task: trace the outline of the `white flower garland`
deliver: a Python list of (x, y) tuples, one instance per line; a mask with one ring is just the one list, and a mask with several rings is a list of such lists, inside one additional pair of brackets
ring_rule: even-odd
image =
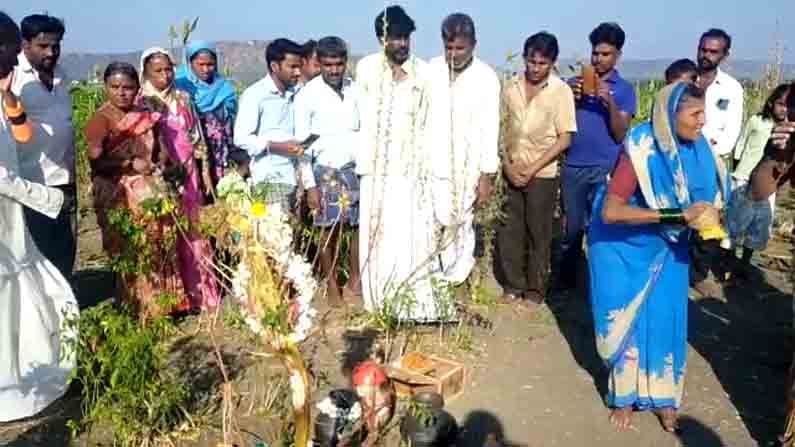
[[(267, 256), (271, 257), (286, 281), (292, 284), (296, 292), (297, 318), (292, 331), (288, 336), (288, 340), (294, 343), (298, 343), (306, 339), (311, 331), (313, 318), (318, 314), (311, 304), (317, 288), (317, 282), (312, 274), (312, 267), (304, 258), (292, 251), (293, 233), (287, 216), (278, 204), (268, 205), (263, 216), (253, 216), (250, 188), (237, 173), (225, 176), (219, 184), (218, 191), (220, 198), (238, 207), (242, 215), (250, 221), (254, 227), (256, 238)], [(231, 282), (234, 296), (243, 307), (245, 320), (252, 331), (258, 334), (263, 333), (263, 327), (256, 317), (248, 312), (247, 284), (252, 276), (246, 262), (240, 262), (233, 274)]]

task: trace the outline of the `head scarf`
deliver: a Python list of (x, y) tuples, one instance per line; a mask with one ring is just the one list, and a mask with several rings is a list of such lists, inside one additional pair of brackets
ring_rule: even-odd
[[(701, 133), (695, 141), (683, 141), (677, 137), (676, 127), (676, 116), (680, 100), (688, 87), (682, 81), (665, 87), (656, 95), (652, 111), (651, 121), (638, 126), (629, 133), (624, 147), (632, 162), (644, 200), (651, 209), (679, 208), (686, 209), (694, 202), (702, 200), (711, 202), (718, 208), (723, 208), (725, 200), (729, 198), (729, 178), (724, 164)], [(698, 181), (705, 184), (704, 197), (691, 197), (688, 179), (694, 182)], [(671, 240), (676, 240), (682, 229), (665, 226), (664, 234)]]
[(223, 105), (230, 114), (234, 116), (237, 108), (236, 91), (234, 85), (216, 71), (210, 83), (201, 80), (193, 71), (190, 65), (191, 58), (201, 51), (211, 52), (217, 61), (217, 54), (214, 48), (205, 41), (197, 41), (192, 43), (185, 48), (185, 63), (178, 68), (176, 75), (176, 84), (179, 89), (186, 91), (191, 95), (199, 112), (202, 113), (215, 111), (218, 107)]
[(146, 98), (154, 98), (159, 100), (171, 110), (175, 111), (178, 104), (178, 99), (176, 93), (175, 83), (173, 83), (164, 90), (161, 91), (154, 87), (145, 77), (145, 61), (151, 56), (157, 54), (162, 54), (168, 57), (172, 64), (174, 63), (173, 58), (167, 50), (159, 47), (153, 47), (144, 51), (141, 56), (140, 63), (141, 69), (140, 74), (142, 78), (141, 83), (142, 87), (141, 94)]

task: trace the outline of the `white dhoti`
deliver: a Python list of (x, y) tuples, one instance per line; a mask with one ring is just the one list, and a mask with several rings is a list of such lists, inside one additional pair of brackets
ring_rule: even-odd
[(428, 322), (444, 319), (449, 311), (435, 286), (439, 273), (439, 257), (434, 244), (435, 235), (432, 212), (420, 182), (401, 176), (377, 176), (367, 175), (362, 178), (360, 194), (360, 251), (362, 270), (361, 279), (365, 308), (371, 312), (387, 311), (401, 319)]
[[(476, 235), (474, 225), (474, 207), (475, 195), (471, 193), (467, 194), (456, 194), (454, 186), (449, 181), (437, 179), (434, 183), (433, 191), (434, 199), (434, 216), (437, 222), (441, 227), (441, 233), (437, 243), (440, 251), (440, 263), (443, 279), (452, 284), (461, 284), (467, 279), (474, 267), (476, 262), (474, 254), (476, 242)], [(476, 186), (467, 189), (475, 190)]]
[(432, 156), (431, 171), (434, 179), (433, 190), (435, 217), (443, 228), (440, 246), (444, 280), (454, 284), (460, 284), (466, 280), (475, 266), (474, 250), (476, 243), (476, 235), (474, 227), (474, 208), (479, 180), (482, 174), (495, 174), (499, 169), (498, 143), (500, 116), (499, 111), (500, 97), (500, 83), (494, 70), (477, 58), (462, 72), (453, 79), (451, 71), (444, 57), (438, 57), (430, 62), (430, 87), (429, 125), (426, 133), (427, 149)]
[(66, 393), (68, 378), (75, 363), (74, 356), (64, 351), (65, 346), (62, 339), (75, 335), (64, 332), (64, 317), (77, 311), (76, 301), (69, 285), (54, 265), (42, 257), (39, 261), (14, 274), (0, 276), (0, 403), (0, 422), (11, 421), (35, 415)]
[(16, 147), (4, 118), (0, 113), (0, 423), (29, 417), (38, 413), (65, 393), (69, 376), (74, 365), (74, 358), (66, 350), (64, 339), (75, 334), (65, 332), (64, 318), (77, 312), (77, 303), (68, 283), (55, 266), (41, 255), (26, 227), (22, 207), (27, 207), (53, 218), (59, 214), (63, 201), (63, 194), (59, 190), (19, 178)]

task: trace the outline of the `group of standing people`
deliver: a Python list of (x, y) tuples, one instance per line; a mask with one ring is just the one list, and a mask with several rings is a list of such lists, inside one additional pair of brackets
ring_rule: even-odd
[[(475, 233), (473, 224), (475, 209), (488, 199), (499, 164), (499, 80), (493, 69), (473, 56), (476, 29), (470, 16), (451, 14), (441, 25), (445, 54), (427, 64), (411, 53), (410, 42), (416, 25), (401, 7), (390, 6), (375, 17), (374, 32), (383, 51), (365, 57), (355, 66), (355, 79), (347, 74), (348, 52), (345, 42), (334, 36), (321, 38), (311, 52), (286, 38), (270, 42), (266, 56), (269, 74), (243, 92), (234, 131), (234, 142), (252, 158), (249, 167), (254, 184), (267, 184), (271, 203), (294, 210), (302, 198), (321, 233), (319, 258), (322, 274), (327, 280), (327, 295), (332, 304), (362, 300), (367, 311), (378, 312), (386, 309), (400, 318), (423, 322), (441, 321), (451, 317), (444, 296), (444, 285), (464, 283), (474, 266)], [(342, 228), (352, 228), (350, 278), (342, 288), (337, 282), (336, 249)], [(316, 59), (319, 73), (307, 73), (307, 59)]]
[[(350, 77), (348, 45), (333, 35), (303, 46), (282, 37), (271, 42), (266, 51), (267, 75), (237, 96), (234, 86), (219, 73), (217, 51), (204, 41), (190, 44), (180, 65), (162, 47), (143, 51), (139, 69), (124, 63), (110, 63), (103, 76), (107, 99), (85, 128), (92, 171), (94, 202), (106, 252), (117, 257), (125, 244), (110, 222), (110, 211), (121, 208), (138, 213), (143, 202), (167, 182), (176, 185), (179, 212), (188, 220), (173, 247), (157, 240), (176, 222), (157, 220), (146, 230), (147, 242), (156, 248), (152, 269), (119, 277), (119, 296), (143, 312), (157, 312), (156, 297), (166, 294), (177, 298), (173, 311), (208, 310), (220, 304), (220, 286), (212, 270), (213, 246), (197, 229), (200, 208), (214, 201), (216, 185), (233, 169), (266, 190), (268, 204), (298, 215), (303, 203), (320, 232), (319, 258), (330, 304), (361, 299), (369, 312), (389, 311), (404, 319), (433, 323), (451, 318), (443, 291), (466, 281), (475, 266), (475, 212), (490, 200), (498, 175), (506, 181), (504, 215), (497, 226), (494, 271), (505, 292), (502, 300), (535, 310), (549, 293), (550, 254), (559, 189), (565, 221), (560, 286), (572, 287), (585, 233), (597, 351), (610, 369), (608, 402), (613, 422), (621, 429), (629, 427), (633, 410), (655, 410), (665, 430), (674, 430), (682, 394), (686, 355), (688, 283), (702, 284), (713, 264), (710, 245), (696, 234), (716, 224), (720, 209), (729, 208), (731, 240), (755, 240), (749, 232), (766, 222), (757, 211), (790, 172), (783, 149), (792, 128), (785, 124), (787, 87), (776, 90), (761, 116), (752, 118), (741, 137), (743, 87), (718, 67), (730, 50), (731, 38), (722, 30), (709, 30), (700, 37), (697, 62), (676, 61), (665, 74), (670, 84), (657, 94), (649, 122), (630, 128), (637, 105), (634, 89), (616, 70), (625, 41), (624, 31), (615, 23), (600, 23), (589, 36), (592, 49), (589, 75), (563, 80), (555, 70), (559, 50), (556, 36), (544, 31), (530, 36), (523, 45), (524, 69), (502, 83), (494, 70), (475, 56), (476, 32), (471, 16), (451, 13), (441, 24), (443, 54), (427, 63), (410, 53), (415, 23), (400, 6), (388, 6), (375, 17), (374, 33), (383, 50), (361, 59)], [(0, 421), (33, 415), (62, 393), (71, 360), (60, 353), (64, 309), (77, 309), (69, 283), (75, 256), (75, 186), (73, 133), (68, 83), (57, 68), (64, 23), (43, 14), (24, 19), (21, 31), (9, 17), (0, 14), (0, 90), (3, 107), (0, 138), (0, 228), (4, 249), (0, 251), (0, 401), (21, 403), (0, 408)], [(350, 277), (346, 285), (337, 284), (337, 244), (345, 227), (352, 229)], [(732, 151), (740, 161), (733, 175), (741, 185), (732, 192), (729, 167)], [(27, 120), (34, 125), (30, 142), (13, 132)], [(744, 196), (751, 205), (732, 208)]]

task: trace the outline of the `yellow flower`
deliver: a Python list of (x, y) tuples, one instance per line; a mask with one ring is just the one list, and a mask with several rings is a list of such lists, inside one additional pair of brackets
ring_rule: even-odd
[(267, 214), (267, 209), (265, 204), (259, 201), (255, 201), (250, 208), (250, 212), (254, 217), (259, 219), (265, 217)]
[(163, 215), (166, 215), (172, 213), (175, 209), (176, 208), (174, 202), (170, 200), (166, 199), (164, 199), (162, 203), (162, 208), (161, 210)]
[(350, 207), (350, 200), (349, 195), (343, 192), (340, 196), (339, 199), (339, 205), (341, 209), (346, 209)]

